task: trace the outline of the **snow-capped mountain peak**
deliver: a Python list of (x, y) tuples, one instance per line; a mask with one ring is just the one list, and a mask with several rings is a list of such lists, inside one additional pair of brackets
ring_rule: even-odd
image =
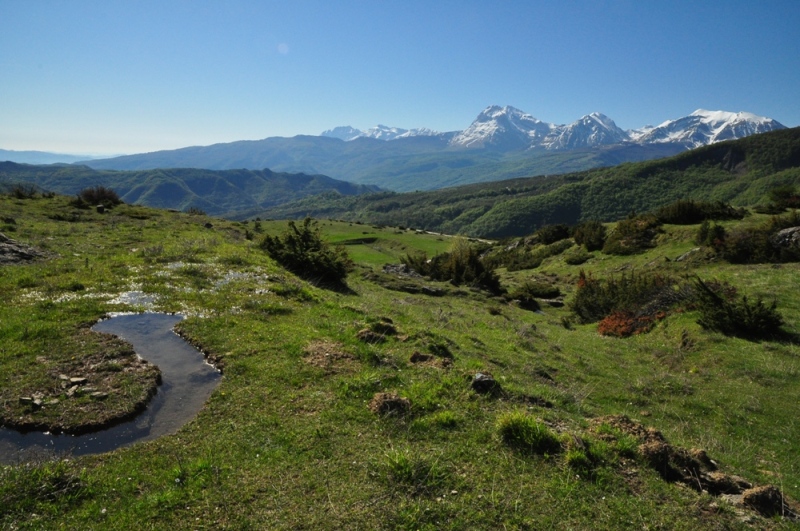
[(345, 141), (350, 141), (361, 137), (371, 138), (388, 141), (400, 138), (406, 138), (414, 136), (434, 136), (439, 134), (437, 131), (427, 128), (410, 129), (410, 130), (378, 124), (378, 125), (369, 129), (364, 131), (348, 126), (340, 126), (323, 132), (320, 136), (338, 138)]
[(471, 148), (488, 147), (499, 149), (514, 149), (525, 148), (529, 145), (540, 141), (549, 134), (552, 128), (552, 124), (545, 123), (518, 109), (510, 106), (501, 107), (496, 105), (492, 105), (483, 110), (468, 128), (456, 134), (450, 142), (451, 146)]
[(772, 119), (745, 112), (710, 111), (702, 109), (698, 109), (689, 115), (675, 120), (669, 120), (634, 138), (636, 142), (645, 144), (654, 143), (678, 143), (689, 149), (721, 141), (741, 138), (754, 134), (785, 128), (782, 124)]
[[(746, 112), (712, 111), (701, 109), (681, 118), (666, 121), (657, 126), (650, 125), (626, 131), (620, 129), (612, 119), (599, 112), (592, 112), (569, 124), (561, 125), (544, 122), (512, 106), (491, 105), (485, 108), (466, 129), (452, 133), (449, 145), (455, 148), (487, 148), (503, 151), (542, 149), (554, 151), (568, 150), (629, 142), (640, 144), (675, 144), (689, 149), (724, 140), (739, 138), (786, 127), (775, 120)], [(333, 137), (348, 141), (364, 137), (388, 141), (415, 136), (434, 136), (443, 134), (426, 128), (408, 130), (400, 128), (378, 125), (365, 131), (359, 130), (349, 126), (339, 127), (323, 132), (322, 136)]]

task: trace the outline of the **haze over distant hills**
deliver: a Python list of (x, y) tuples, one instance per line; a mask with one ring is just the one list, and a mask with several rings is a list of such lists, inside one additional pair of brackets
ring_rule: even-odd
[(125, 156), (83, 162), (94, 169), (137, 170), (161, 168), (254, 169), (268, 168), (274, 171), (320, 174), (355, 183), (370, 184), (397, 191), (422, 190), (526, 176), (562, 173), (669, 156), (685, 150), (716, 142), (784, 128), (778, 121), (748, 113), (699, 110), (685, 117), (625, 132), (608, 117), (600, 113), (591, 113), (570, 124), (560, 125), (544, 122), (514, 107), (489, 106), (463, 131), (441, 133), (422, 128), (409, 130), (380, 125), (364, 132), (346, 125), (326, 131), (319, 136), (274, 137), (252, 141), (242, 141)]

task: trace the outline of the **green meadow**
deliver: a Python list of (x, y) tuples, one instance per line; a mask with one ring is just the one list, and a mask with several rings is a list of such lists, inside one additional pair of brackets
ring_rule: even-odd
[[(178, 312), (185, 316), (177, 330), (223, 371), (222, 381), (198, 416), (172, 435), (97, 455), (47, 457), (0, 467), (0, 528), (13, 529), (797, 529), (798, 521), (785, 517), (800, 495), (800, 345), (793, 339), (800, 331), (800, 267), (797, 263), (736, 265), (714, 258), (676, 260), (694, 249), (697, 226), (664, 225), (653, 247), (640, 254), (619, 256), (593, 251), (575, 266), (566, 259), (576, 246), (544, 259), (536, 269), (495, 271), (508, 291), (533, 281), (557, 288), (561, 296), (532, 308), (476, 288), (382, 273), (382, 266), (421, 251), (432, 257), (452, 249), (456, 238), (403, 228), (319, 219), (322, 238), (344, 246), (355, 264), (342, 290), (316, 286), (283, 269), (258, 246), (265, 236), (284, 233), (285, 221), (239, 222), (123, 204), (103, 213), (75, 207), (70, 197), (36, 195), (26, 198), (0, 196), (0, 233), (42, 253), (36, 261), (0, 265), (0, 408), (4, 425), (24, 420), (71, 427), (132, 407), (150, 382), (125, 368), (131, 362), (125, 346), (96, 336), (88, 327), (108, 313), (145, 311)], [(597, 323), (582, 323), (570, 309), (582, 272), (600, 280), (633, 272), (728, 283), (750, 299), (775, 300), (785, 337), (744, 340), (700, 327), (698, 311), (689, 306), (668, 313), (647, 332), (623, 338), (599, 335)], [(670, 478), (645, 445), (656, 440), (675, 455), (707, 455), (719, 472), (757, 486), (774, 485), (786, 497), (783, 514), (758, 512), (711, 488), (694, 488), (690, 480)], [(68, 398), (57, 380), (78, 370), (107, 389), (110, 398), (100, 406), (85, 397)], [(489, 393), (472, 388), (477, 373), (493, 377)], [(770, 218), (755, 214), (725, 226), (756, 225)], [(45, 405), (37, 409), (19, 398), (44, 393)], [(130, 291), (149, 295), (152, 305), (121, 297)]]

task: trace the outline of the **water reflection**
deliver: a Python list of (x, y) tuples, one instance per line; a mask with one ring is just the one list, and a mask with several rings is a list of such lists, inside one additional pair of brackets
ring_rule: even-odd
[(7, 429), (0, 429), (0, 462), (10, 464), (29, 460), (40, 454), (67, 454), (78, 455), (105, 452), (140, 441), (150, 440), (176, 431), (198, 413), (218, 383), (221, 376), (214, 368), (204, 362), (202, 354), (175, 334), (171, 329), (183, 317), (154, 313), (116, 316), (96, 324), (93, 330), (115, 334), (131, 343), (138, 354), (161, 369), (162, 383), (145, 411), (132, 420), (104, 430), (78, 436), (48, 434), (39, 432), (21, 433)]

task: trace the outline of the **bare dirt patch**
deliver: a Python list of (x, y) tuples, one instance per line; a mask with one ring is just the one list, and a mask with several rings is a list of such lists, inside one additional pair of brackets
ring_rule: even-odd
[(324, 369), (326, 373), (330, 374), (354, 371), (357, 367), (357, 361), (355, 356), (346, 352), (342, 344), (327, 339), (311, 341), (304, 349), (304, 360), (310, 365)]
[[(764, 486), (754, 486), (744, 478), (719, 471), (716, 463), (701, 449), (688, 449), (670, 444), (661, 432), (651, 427), (646, 427), (622, 414), (592, 419), (590, 423), (595, 431), (602, 425), (606, 425), (624, 434), (635, 437), (640, 443), (638, 452), (648, 465), (659, 473), (664, 480), (683, 484), (697, 491), (721, 497), (737, 506), (751, 509), (766, 517), (779, 515), (792, 520), (800, 519), (800, 509), (796, 502), (785, 497), (778, 488), (770, 485)], [(614, 438), (609, 434), (599, 434), (601, 438)]]

